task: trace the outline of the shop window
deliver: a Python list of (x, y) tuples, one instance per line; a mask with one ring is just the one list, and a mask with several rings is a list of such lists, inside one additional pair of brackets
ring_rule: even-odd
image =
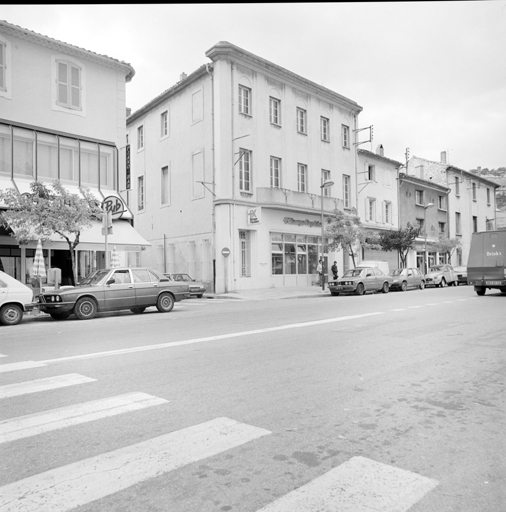
[(79, 179), (79, 144), (77, 140), (60, 137), (60, 167), (59, 171), (61, 180), (78, 183)]
[(115, 165), (116, 157), (116, 151), (114, 147), (101, 145), (99, 146), (100, 156), (100, 167), (99, 171), (100, 175), (100, 188), (115, 189), (115, 175), (116, 163)]
[(80, 183), (90, 187), (98, 187), (99, 181), (99, 159), (98, 144), (86, 142), (80, 142)]
[(10, 177), (12, 170), (12, 163), (11, 140), (11, 128), (6, 125), (0, 124), (0, 173), (8, 174)]
[(13, 133), (14, 138), (13, 143), (13, 152), (14, 174), (21, 177), (32, 178), (34, 177), (34, 166), (35, 144), (35, 135), (33, 131), (24, 129), (14, 128)]
[(296, 274), (296, 260), (295, 239), (295, 235), (284, 235), (284, 268), (285, 274)]
[(52, 181), (58, 178), (58, 141), (56, 136), (39, 132), (37, 135), (37, 160), (36, 164), (37, 172), (37, 179), (45, 179)]

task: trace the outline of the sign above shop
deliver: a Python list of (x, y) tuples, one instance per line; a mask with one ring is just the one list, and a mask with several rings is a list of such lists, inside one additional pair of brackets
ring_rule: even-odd
[(320, 227), (321, 227), (321, 221), (311, 221), (307, 219), (302, 220), (286, 217), (282, 221), (286, 224), (294, 224), (299, 226)]
[(259, 209), (257, 208), (248, 208), (247, 211), (247, 222), (249, 225), (254, 224), (260, 224), (261, 217), (261, 213)]
[(112, 196), (112, 195), (105, 198), (102, 204), (102, 208), (107, 212), (111, 212), (112, 219), (119, 219), (126, 210), (122, 200), (117, 196)]

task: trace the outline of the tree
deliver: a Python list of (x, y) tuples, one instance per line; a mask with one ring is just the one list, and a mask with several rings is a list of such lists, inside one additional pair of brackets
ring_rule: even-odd
[(361, 246), (366, 245), (366, 239), (367, 233), (357, 213), (356, 209), (352, 208), (349, 215), (340, 210), (335, 210), (333, 219), (327, 219), (326, 233), (331, 241), (329, 241), (329, 248), (334, 250), (337, 249), (342, 249), (347, 252), (352, 259), (354, 268), (356, 265), (356, 257)]
[(405, 228), (400, 228), (396, 230), (385, 231), (381, 233), (379, 243), (383, 251), (390, 251), (397, 250), (401, 261), (401, 267), (405, 269), (407, 256), (410, 250), (414, 248), (416, 239), (420, 233), (420, 228), (409, 225)]
[(87, 227), (91, 227), (93, 218), (102, 219), (101, 205), (86, 187), (80, 189), (84, 198), (65, 190), (59, 181), (55, 180), (52, 185), (52, 190), (39, 182), (30, 183), (31, 193), (27, 194), (21, 194), (13, 189), (8, 189), (4, 192), (0, 191), (0, 198), (8, 208), (2, 215), (4, 222), (13, 230), (12, 234), (20, 244), (35, 240), (49, 241), (52, 234), (56, 233), (66, 240), (70, 251), (73, 273), (74, 283), (77, 283), (77, 269), (74, 252), (79, 243), (82, 230)]
[(448, 261), (451, 261), (451, 257), (456, 249), (461, 247), (461, 243), (459, 239), (455, 238), (450, 239), (444, 234), (440, 232), (439, 237), (437, 242), (432, 242), (431, 245), (437, 252), (448, 255)]

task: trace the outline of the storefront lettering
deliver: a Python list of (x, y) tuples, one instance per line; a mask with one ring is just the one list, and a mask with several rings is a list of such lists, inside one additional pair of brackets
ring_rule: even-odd
[(102, 205), (103, 209), (107, 212), (111, 212), (112, 219), (116, 219), (120, 218), (125, 209), (124, 205), (120, 198), (116, 196), (109, 196), (104, 199)]
[(249, 209), (248, 212), (248, 224), (259, 224), (260, 222), (256, 212), (258, 210), (254, 209)]
[(299, 226), (320, 227), (321, 227), (321, 222), (319, 221), (311, 221), (307, 219), (303, 220), (296, 219), (287, 217), (285, 217), (282, 221), (286, 224), (293, 224)]

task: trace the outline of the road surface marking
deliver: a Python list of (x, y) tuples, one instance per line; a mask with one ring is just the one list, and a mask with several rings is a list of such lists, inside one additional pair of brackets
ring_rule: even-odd
[[(239, 337), (291, 329), (309, 327), (325, 324), (357, 319), (384, 314), (384, 312), (369, 313), (339, 317), (293, 324), (288, 324), (279, 326), (219, 335), (187, 340), (163, 343), (161, 344), (141, 346), (123, 349), (71, 356), (46, 360), (38, 362), (39, 365), (44, 365), (75, 360), (80, 360), (133, 353), (174, 347), (206, 342), (215, 341)], [(14, 368), (10, 369), (6, 369), (3, 371), (12, 371), (23, 368)], [(3, 366), (7, 367), (10, 365), (0, 365), (0, 369)]]
[(71, 386), (84, 383), (93, 382), (97, 380), (95, 379), (77, 374), (67, 374), (63, 375), (22, 382), (1, 386), (0, 387), (0, 399), (23, 395), (48, 390)]
[(358, 456), (351, 459), (316, 479), (262, 508), (257, 512), (289, 512), (300, 511), (309, 512), (328, 511), (351, 512), (363, 511), (372, 512), (405, 512), (416, 503), (427, 493), (437, 486), (439, 482), (414, 473)]
[(6, 420), (0, 422), (0, 443), (8, 442), (71, 426), (152, 406), (167, 403), (166, 400), (143, 393), (135, 392), (96, 400), (59, 408)]
[(64, 466), (12, 483), (0, 488), (0, 511), (5, 512), (39, 512), (43, 510), (54, 512), (64, 512), (113, 494), (136, 484), (231, 449), (271, 433), (267, 430), (238, 422), (228, 418), (219, 418), (94, 457)]
[(421, 305), (416, 305), (414, 306), (408, 306), (408, 309), (418, 308), (425, 307)]
[(1, 354), (0, 353), (0, 357), (7, 357), (7, 355)]
[(28, 361), (23, 361), (19, 362), (11, 363), (0, 365), (0, 373), (34, 368), (47, 366), (44, 362)]
[(389, 311), (397, 312), (404, 311), (406, 310), (403, 308), (401, 309), (393, 309)]

